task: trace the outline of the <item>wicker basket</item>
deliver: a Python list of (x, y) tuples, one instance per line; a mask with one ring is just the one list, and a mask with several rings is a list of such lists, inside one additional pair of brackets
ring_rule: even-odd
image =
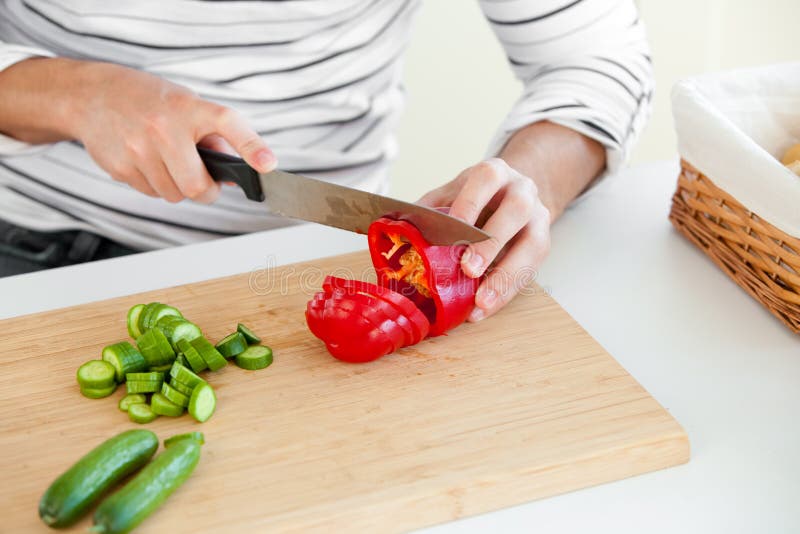
[(790, 236), (760, 218), (714, 184), (711, 180), (685, 161), (681, 161), (681, 170), (669, 217), (673, 225), (716, 263), (726, 274), (796, 333), (800, 333), (800, 239)]

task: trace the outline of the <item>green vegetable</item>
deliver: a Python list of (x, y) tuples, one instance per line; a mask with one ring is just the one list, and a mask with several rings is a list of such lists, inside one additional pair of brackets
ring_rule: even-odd
[(150, 368), (166, 365), (170, 365), (175, 359), (175, 354), (167, 338), (161, 330), (154, 328), (143, 333), (137, 340), (137, 346), (147, 362)]
[(161, 303), (154, 302), (146, 305), (140, 317), (139, 324), (141, 333), (144, 333), (154, 328), (160, 319), (166, 316), (175, 316), (179, 318), (183, 318), (181, 312), (175, 308)]
[(128, 394), (143, 393), (152, 393), (160, 391), (162, 386), (162, 381), (136, 381), (128, 380), (126, 383), (126, 389)]
[(79, 367), (77, 371), (77, 379), (78, 383), (81, 388), (101, 389), (109, 387), (116, 384), (114, 367), (106, 361), (100, 360), (90, 360)]
[(140, 424), (145, 424), (151, 422), (159, 416), (152, 411), (151, 407), (147, 404), (133, 404), (129, 406), (128, 411), (129, 419), (133, 422)]
[(180, 382), (173, 378), (169, 383), (169, 385), (179, 392), (187, 396), (187, 397), (191, 395), (193, 388), (186, 385)]
[(226, 365), (227, 361), (209, 341), (204, 336), (190, 341), (191, 345), (195, 348), (202, 358), (206, 363), (211, 371), (217, 371)]
[(170, 368), (170, 376), (175, 380), (176, 380), (192, 389), (201, 383), (206, 382), (196, 374), (187, 368), (176, 363)]
[(129, 532), (138, 525), (163, 503), (191, 474), (199, 461), (201, 445), (198, 441), (191, 439), (182, 439), (167, 448), (145, 467), (124, 487), (104, 501), (97, 509), (94, 515), (94, 525), (89, 531), (100, 534), (121, 534)]
[(117, 385), (116, 383), (108, 387), (104, 388), (89, 388), (81, 387), (80, 390), (81, 394), (86, 397), (92, 399), (97, 399), (106, 397), (112, 395), (116, 389)]
[(127, 412), (129, 408), (132, 404), (143, 404), (147, 402), (147, 397), (143, 394), (136, 393), (134, 394), (128, 394), (123, 397), (119, 402), (118, 406), (121, 411)]
[(149, 372), (130, 373), (126, 374), (126, 381), (156, 381), (163, 382), (165, 376), (164, 372), (151, 371)]
[(188, 361), (182, 353), (178, 353), (176, 359), (174, 363), (177, 363), (185, 367), (189, 367)]
[(146, 430), (129, 430), (111, 438), (93, 449), (54, 481), (44, 494), (39, 503), (39, 514), (45, 524), (51, 527), (60, 528), (74, 524), (94, 503), (104, 493), (115, 484), (145, 464), (158, 448), (158, 440), (154, 433)]
[(237, 331), (227, 336), (217, 343), (216, 348), (224, 357), (231, 358), (243, 352), (247, 347), (247, 342), (245, 338), (241, 333)]
[(216, 397), (212, 387), (207, 383), (203, 383), (195, 387), (189, 400), (188, 409), (189, 413), (199, 422), (204, 422), (209, 419), (215, 410), (216, 404)]
[(255, 345), (249, 347), (242, 353), (236, 356), (235, 363), (241, 368), (248, 370), (257, 370), (265, 368), (272, 364), (273, 360), (272, 350), (266, 346)]
[(182, 440), (187, 439), (195, 440), (201, 445), (205, 444), (204, 438), (204, 434), (198, 431), (194, 431), (188, 433), (178, 434), (164, 440), (164, 444), (165, 448), (170, 446)]
[(102, 352), (102, 359), (110, 364), (115, 368), (116, 374), (116, 381), (120, 383), (124, 381), (127, 373), (143, 371), (147, 370), (148, 365), (142, 354), (127, 341), (123, 341), (105, 347)]
[(188, 406), (189, 402), (189, 396), (182, 393), (177, 390), (166, 382), (162, 384), (161, 393), (168, 399), (174, 403), (182, 407)]
[(151, 399), (150, 404), (152, 412), (156, 414), (171, 417), (177, 417), (182, 415), (184, 411), (184, 407), (176, 404), (171, 401), (161, 393), (154, 393)]
[(192, 370), (196, 373), (202, 372), (208, 368), (208, 366), (199, 353), (188, 340), (182, 339), (177, 341), (177, 347), (181, 352), (183, 354)]
[(130, 338), (137, 339), (141, 334), (138, 324), (139, 318), (145, 306), (142, 304), (137, 304), (130, 308), (127, 315), (127, 327)]
[(248, 344), (257, 344), (261, 342), (261, 338), (255, 334), (252, 330), (243, 324), (239, 322), (237, 326), (237, 331), (241, 333), (245, 338)]
[(182, 339), (189, 341), (201, 336), (202, 332), (196, 325), (181, 317), (168, 315), (159, 319), (155, 326), (163, 332), (168, 339), (174, 349), (177, 349), (177, 342)]
[(163, 365), (155, 366), (150, 367), (151, 372), (152, 371), (165, 373), (169, 371), (171, 367), (172, 363), (168, 363)]

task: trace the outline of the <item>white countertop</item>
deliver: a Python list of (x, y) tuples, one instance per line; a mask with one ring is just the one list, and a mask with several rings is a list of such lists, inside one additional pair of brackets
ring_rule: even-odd
[[(800, 340), (734, 284), (669, 225), (667, 215), (677, 173), (676, 162), (659, 162), (635, 167), (604, 183), (564, 215), (553, 230), (553, 252), (541, 270), (539, 281), (573, 317), (614, 356), (687, 429), (693, 450), (689, 464), (426, 529), (431, 534), (484, 532), (601, 533), (800, 533)], [(19, 276), (0, 279), (0, 319), (211, 278), (365, 248), (365, 237), (319, 226), (303, 225), (284, 229)]]

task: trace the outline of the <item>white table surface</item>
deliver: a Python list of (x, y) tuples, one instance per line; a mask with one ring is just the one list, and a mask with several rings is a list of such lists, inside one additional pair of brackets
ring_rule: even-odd
[[(728, 279), (711, 262), (672, 229), (666, 218), (678, 170), (675, 161), (639, 165), (604, 183), (565, 214), (553, 229), (553, 251), (540, 272), (539, 283), (684, 425), (691, 439), (692, 457), (689, 464), (426, 529), (429, 534), (486, 532), (599, 533), (800, 533), (800, 337), (794, 335)], [(15, 316), (222, 276), (366, 248), (365, 237), (318, 226), (300, 226), (42, 272), (0, 279), (0, 318)]]

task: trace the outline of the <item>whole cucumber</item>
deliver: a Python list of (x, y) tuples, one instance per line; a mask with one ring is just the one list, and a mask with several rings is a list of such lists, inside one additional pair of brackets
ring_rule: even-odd
[(196, 439), (183, 439), (171, 445), (140, 471), (134, 478), (118, 491), (102, 502), (95, 512), (93, 519), (94, 525), (90, 528), (91, 532), (103, 534), (123, 534), (129, 532), (139, 524), (164, 502), (191, 474), (199, 461), (201, 444)]
[(87, 454), (54, 481), (41, 498), (39, 505), (39, 515), (48, 526), (58, 528), (68, 526), (76, 522), (99, 497), (113, 485), (141, 467), (152, 457), (158, 447), (159, 441), (153, 432), (146, 430), (131, 430), (119, 434), (105, 441)]

